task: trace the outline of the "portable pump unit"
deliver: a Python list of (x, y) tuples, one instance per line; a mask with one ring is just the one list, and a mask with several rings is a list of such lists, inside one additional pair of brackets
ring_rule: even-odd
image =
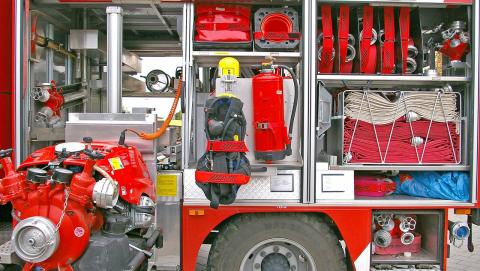
[[(287, 156), (292, 154), (291, 144), (293, 127), (298, 100), (299, 87), (297, 77), (290, 67), (282, 65), (275, 65), (271, 62), (263, 62), (260, 68), (260, 73), (252, 78), (253, 101), (253, 119), (255, 143), (255, 159), (269, 162), (273, 161), (282, 160)], [(284, 87), (283, 82), (284, 78), (280, 73), (281, 70), (286, 70), (290, 74), (294, 81), (295, 93), (288, 131), (285, 123), (284, 104)]]

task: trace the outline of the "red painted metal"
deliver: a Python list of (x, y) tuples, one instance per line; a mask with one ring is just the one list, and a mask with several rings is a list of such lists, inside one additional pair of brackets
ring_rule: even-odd
[(51, 87), (48, 91), (49, 95), (49, 99), (45, 102), (45, 106), (49, 107), (52, 111), (53, 112), (53, 116), (60, 116), (60, 111), (64, 103), (64, 98), (60, 91), (57, 90), (56, 83), (53, 79), (51, 82)]
[[(371, 240), (371, 222), (372, 212), (371, 208), (337, 208), (333, 207), (273, 206), (264, 207), (256, 206), (221, 206), (217, 209), (213, 209), (205, 206), (183, 206), (182, 213), (182, 266), (184, 271), (194, 271), (199, 249), (204, 240), (211, 231), (222, 222), (235, 215), (253, 213), (277, 213), (281, 212), (286, 213), (294, 212), (311, 213), (323, 213), (327, 215), (334, 221), (338, 228), (347, 245), (348, 252), (353, 262), (358, 258), (369, 244)], [(352, 230), (352, 225), (355, 225), (355, 230)]]
[[(31, 154), (20, 166), (16, 172), (10, 157), (1, 158), (0, 162), (5, 172), (5, 177), (0, 180), (0, 204), (12, 203), (15, 215), (20, 219), (36, 216), (40, 216), (48, 219), (55, 224), (59, 223), (63, 211), (66, 198), (66, 191), (69, 191), (68, 203), (65, 215), (59, 228), (60, 243), (55, 253), (48, 259), (40, 263), (28, 263), (23, 267), (24, 271), (36, 270), (35, 267), (41, 267), (45, 270), (57, 269), (62, 270), (73, 270), (70, 264), (80, 257), (87, 247), (89, 242), (91, 232), (98, 231), (103, 224), (103, 213), (95, 210), (92, 198), (94, 185), (96, 181), (93, 175), (94, 166), (98, 166), (109, 174), (119, 185), (121, 198), (129, 203), (138, 204), (141, 196), (145, 194), (152, 199), (156, 199), (152, 182), (145, 164), (137, 148), (113, 145), (106, 143), (92, 143), (92, 149), (106, 156), (96, 161), (91, 159), (84, 153), (73, 155), (65, 159), (62, 164), (64, 167), (79, 166), (81, 171), (74, 175), (69, 185), (48, 181), (38, 184), (26, 180), (27, 169), (31, 167), (43, 167), (53, 160), (58, 159), (53, 146), (41, 149)], [(14, 228), (18, 222), (15, 219), (13, 222)]]
[(12, 106), (13, 102), (13, 81), (14, 75), (13, 70), (14, 55), (13, 22), (13, 18), (14, 10), (13, 1), (0, 1), (0, 27), (2, 30), (2, 34), (5, 38), (2, 43), (0, 54), (0, 59), (3, 59), (0, 63), (0, 80), (1, 84), (0, 89), (0, 129), (1, 133), (0, 138), (0, 149), (4, 149), (12, 147), (13, 122)]
[(461, 41), (460, 34), (458, 34), (458, 33), (454, 35), (452, 39), (445, 40), (442, 45), (442, 47), (438, 50), (449, 57), (451, 61), (461, 61), (462, 57), (469, 51), (469, 43), (467, 42), (460, 42), (460, 44), (453, 46), (452, 45), (452, 41), (454, 40), (457, 42)]
[[(120, 197), (126, 201), (133, 204), (138, 204), (143, 193), (152, 199), (156, 198), (153, 184), (149, 176), (147, 167), (142, 158), (141, 153), (134, 147), (131, 146), (127, 147), (97, 142), (92, 144), (92, 149), (104, 155), (104, 158), (96, 161), (96, 166), (98, 166), (110, 174), (112, 178), (116, 180), (119, 184), (120, 190)], [(56, 157), (54, 145), (33, 152), (20, 166), (18, 170), (23, 170), (33, 166), (46, 165)], [(74, 165), (83, 167), (89, 160), (86, 154), (81, 154), (77, 157), (71, 156), (62, 163), (66, 166)], [(122, 168), (114, 168), (112, 165), (114, 159), (120, 159)]]
[(250, 7), (238, 5), (208, 4), (203, 4), (201, 5), (197, 5), (195, 10), (196, 20), (195, 24), (196, 32), (194, 40), (197, 42), (251, 42), (251, 11)]
[(286, 147), (290, 142), (285, 124), (284, 115), (284, 96), (283, 77), (269, 69), (263, 69), (260, 73), (252, 78), (253, 104), (253, 109), (254, 115), (253, 120), (255, 143), (255, 152), (264, 155), (274, 153), (280, 153), (285, 151)]
[[(83, 172), (75, 175), (71, 182), (70, 189), (70, 195), (68, 203), (67, 215), (64, 216), (59, 231), (61, 241), (55, 253), (48, 260), (35, 264), (26, 264), (23, 268), (24, 271), (34, 270), (35, 267), (40, 266), (47, 270), (56, 269), (57, 267), (68, 268), (72, 262), (80, 257), (88, 245), (90, 232), (95, 230), (99, 230), (103, 223), (101, 213), (88, 211), (94, 206), (91, 198), (93, 187), (96, 181), (91, 175), (94, 161), (85, 164)], [(65, 192), (67, 188), (62, 184), (51, 185), (49, 182), (42, 184), (35, 184), (27, 181), (25, 171), (16, 172), (9, 156), (0, 161), (5, 170), (5, 177), (1, 180), (0, 193), (0, 203), (5, 204), (11, 202), (16, 216), (22, 219), (35, 216), (41, 216), (47, 218), (55, 224), (59, 222), (62, 215), (66, 195)], [(13, 220), (14, 228), (18, 221)], [(82, 234), (78, 234), (79, 228)], [(83, 201), (78, 199), (89, 199)]]

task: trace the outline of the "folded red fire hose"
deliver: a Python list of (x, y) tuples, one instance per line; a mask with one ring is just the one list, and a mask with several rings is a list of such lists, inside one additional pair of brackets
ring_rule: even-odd
[(460, 163), (460, 136), (457, 132), (456, 122), (448, 122), (449, 130), (445, 122), (432, 121), (429, 133), (430, 120), (420, 120), (409, 123), (407, 123), (403, 117), (396, 120), (392, 131), (392, 124), (374, 125), (370, 123), (350, 118), (345, 118), (344, 135), (344, 148), (343, 150), (347, 163), (382, 163), (382, 159), (386, 163), (429, 163)]

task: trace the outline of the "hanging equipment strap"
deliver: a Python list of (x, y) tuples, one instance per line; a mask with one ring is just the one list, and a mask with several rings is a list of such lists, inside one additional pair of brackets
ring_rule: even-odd
[(401, 45), (401, 49), (402, 57), (401, 55), (402, 65), (402, 73), (404, 74), (406, 73), (406, 69), (408, 52), (408, 46), (410, 34), (410, 8), (408, 7), (401, 7), (400, 9), (399, 24), (400, 31)]
[(333, 70), (333, 53), (334, 45), (333, 34), (332, 21), (331, 10), (331, 6), (326, 5), (322, 5), (321, 8), (322, 20), (323, 42), (323, 48), (321, 54), (321, 58), (320, 65), (319, 69), (321, 73), (331, 73)]
[(365, 5), (363, 9), (363, 19), (362, 38), (360, 42), (361, 59), (361, 63), (360, 67), (361, 73), (373, 73), (375, 68), (371, 69), (372, 65), (372, 61), (376, 62), (376, 59), (371, 48), (372, 47), (371, 42), (372, 38), (373, 20), (373, 7)]
[(384, 7), (384, 41), (382, 51), (382, 71), (381, 69), (382, 74), (393, 74), (395, 65), (394, 48), (395, 34), (394, 9), (393, 7)]
[(339, 43), (339, 57), (340, 61), (339, 68), (339, 73), (350, 73), (352, 67), (353, 61), (347, 62), (346, 61), (348, 43), (349, 27), (350, 22), (349, 21), (349, 5), (341, 5), (339, 15), (338, 31)]

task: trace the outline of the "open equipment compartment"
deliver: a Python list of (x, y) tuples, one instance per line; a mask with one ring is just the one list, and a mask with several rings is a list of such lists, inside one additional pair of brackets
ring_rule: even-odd
[(388, 265), (413, 265), (422, 270), (443, 270), (444, 237), (445, 217), (444, 210), (375, 210), (372, 215), (372, 251), (371, 266), (376, 267)]
[[(332, 4), (319, 1), (319, 13), (326, 4), (339, 15), (346, 5), (350, 11), (350, 29), (352, 20), (360, 21), (369, 8), (373, 13), (372, 28), (385, 29), (387, 8), (393, 8), (395, 28), (395, 68), (393, 73), (382, 73), (382, 49), (385, 39), (377, 36), (370, 46), (376, 46), (377, 60), (375, 72), (361, 72), (361, 53), (360, 24), (356, 30), (357, 57), (351, 61), (355, 64), (350, 73), (338, 70), (342, 63), (335, 63), (335, 67), (330, 73), (318, 70), (316, 100), (316, 173), (316, 203), (327, 203), (333, 200), (353, 200), (366, 203), (397, 206), (421, 201), (425, 204), (436, 206), (440, 204), (461, 205), (475, 202), (477, 188), (476, 171), (473, 167), (477, 162), (475, 149), (477, 134), (476, 130), (478, 95), (475, 87), (478, 78), (471, 68), (477, 64), (473, 57), (476, 44), (475, 29), (478, 21), (471, 5), (463, 5), (452, 7), (425, 5), (420, 4), (396, 6), (379, 3), (369, 6), (365, 4)], [(462, 190), (455, 196), (426, 196), (421, 193), (403, 194), (403, 180), (399, 181), (398, 173), (439, 177), (424, 182), (427, 187), (447, 175), (448, 180), (461, 181)], [(392, 195), (390, 190), (382, 196), (367, 196), (361, 193), (353, 193), (349, 187), (357, 185), (355, 181), (365, 175), (375, 178), (397, 180), (396, 185), (383, 183), (379, 189), (402, 187), (401, 193)], [(401, 109), (407, 113), (387, 121), (385, 119), (398, 113), (399, 103), (409, 99), (409, 95), (421, 97), (435, 97), (430, 104), (424, 98), (404, 104)], [(324, 190), (328, 185), (323, 177), (337, 173), (342, 176), (331, 182), (337, 190), (327, 196)], [(410, 20), (409, 40), (402, 36), (401, 15), (409, 14)], [(404, 73), (402, 66), (406, 55), (414, 59), (417, 66), (413, 73)], [(442, 105), (446, 96), (451, 96), (450, 112), (455, 115), (454, 119), (446, 120), (443, 114), (446, 107)], [(366, 132), (371, 141), (357, 141), (356, 146), (362, 150), (372, 150), (361, 155), (362, 159), (351, 151), (355, 146), (355, 141), (362, 137)], [(394, 144), (399, 121), (404, 125), (405, 137), (400, 145)], [(455, 55), (448, 48), (453, 36), (461, 47), (465, 41), (467, 48), (459, 48)], [(417, 111), (426, 110), (428, 116), (420, 117), (408, 107), (417, 107)], [(440, 149), (432, 148), (436, 137), (442, 137), (443, 143), (439, 143)], [(335, 49), (342, 41), (339, 33), (334, 33)], [(417, 153), (412, 156), (419, 158), (408, 161), (409, 148)], [(429, 120), (438, 113), (445, 119)], [(425, 133), (419, 134), (420, 129), (416, 125), (425, 126)], [(398, 153), (398, 161), (393, 156), (394, 152)], [(462, 176), (458, 180), (450, 176)], [(379, 124), (383, 118), (385, 126)], [(334, 27), (334, 32), (341, 28)], [(433, 159), (424, 159), (429, 156)], [(428, 155), (430, 147), (432, 152)]]
[[(300, 202), (303, 160), (302, 147), (303, 108), (304, 92), (299, 90), (291, 141), (292, 154), (280, 160), (266, 161), (254, 157), (255, 144), (252, 78), (259, 74), (258, 67), (260, 63), (273, 59), (273, 63), (290, 67), (300, 79), (303, 71), (299, 68), (301, 63), (302, 38), (300, 34), (303, 24), (302, 8), (301, 1), (276, 1), (272, 3), (260, 3), (239, 4), (232, 2), (209, 4), (214, 9), (241, 7), (250, 11), (251, 45), (234, 48), (227, 44), (223, 45), (218, 43), (213, 46), (201, 46), (196, 42), (197, 30), (193, 28), (191, 33), (184, 32), (184, 36), (193, 50), (189, 57), (192, 65), (186, 67), (185, 76), (196, 85), (189, 86), (190, 82), (186, 82), (184, 126), (183, 137), (191, 139), (184, 145), (183, 157), (184, 165), (184, 198), (194, 202), (204, 202), (206, 198), (203, 192), (195, 183), (195, 170), (198, 161), (205, 152), (207, 139), (205, 132), (205, 103), (212, 97), (226, 93), (238, 98), (243, 104), (243, 111), (246, 121), (245, 143), (248, 150), (245, 154), (250, 163), (252, 171), (250, 181), (238, 191), (236, 202), (283, 199), (288, 202)], [(288, 128), (294, 104), (295, 86), (289, 73), (283, 72), (283, 76), (284, 114), (284, 123)], [(235, 58), (239, 63), (240, 69), (239, 76), (235, 76), (233, 87), (227, 86), (225, 79), (219, 75), (219, 61), (228, 57)], [(196, 9), (203, 4), (199, 3), (188, 9), (189, 23), (198, 27)], [(263, 25), (269, 15), (268, 27)], [(277, 23), (278, 27), (270, 26)], [(265, 33), (259, 34), (259, 29)], [(265, 48), (259, 48), (263, 44)]]

